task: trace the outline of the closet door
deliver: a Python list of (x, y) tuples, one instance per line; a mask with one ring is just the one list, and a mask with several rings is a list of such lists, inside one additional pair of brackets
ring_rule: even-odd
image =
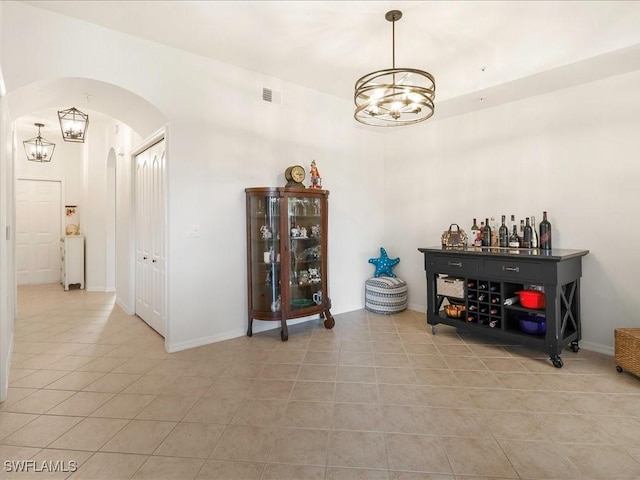
[(61, 183), (56, 181), (24, 180), (20, 179), (17, 183), (16, 196), (16, 259), (17, 281), (19, 285), (26, 284), (36, 284), (57, 283), (61, 282), (61, 270), (60, 247), (62, 209), (61, 200)]
[(136, 156), (135, 166), (136, 170), (135, 178), (136, 240), (136, 299), (135, 303), (136, 313), (161, 335), (165, 336), (165, 281), (166, 256), (165, 241), (165, 189), (164, 184), (165, 162), (165, 141), (161, 140)]

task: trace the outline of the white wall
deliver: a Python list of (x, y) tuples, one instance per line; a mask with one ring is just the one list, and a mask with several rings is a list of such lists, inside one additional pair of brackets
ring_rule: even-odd
[(385, 191), (389, 194), (385, 212), (386, 243), (393, 254), (402, 257), (398, 271), (410, 284), (410, 304), (423, 311), (426, 307), (426, 285), (422, 256), (416, 248), (438, 245), (443, 231), (454, 221), (468, 232), (473, 219), (515, 213), (518, 219), (548, 211), (553, 228), (553, 247), (590, 250), (583, 259), (582, 300), (583, 347), (613, 353), (613, 330), (617, 327), (640, 327), (640, 298), (635, 290), (640, 264), (635, 245), (640, 237), (640, 224), (637, 220), (640, 203), (640, 164), (638, 160), (638, 134), (640, 130), (640, 71), (630, 73), (428, 124), (423, 129), (411, 128), (403, 132), (406, 148), (387, 151)]
[[(14, 2), (4, 2), (3, 43), (13, 47), (4, 51), (3, 70), (9, 95), (21, 87), (53, 78), (72, 77), (96, 79), (131, 91), (157, 107), (169, 120), (168, 165), (169, 286), (168, 311), (170, 324), (167, 348), (174, 350), (244, 334), (246, 314), (244, 187), (282, 185), (285, 167), (317, 160), (325, 187), (330, 190), (330, 288), (335, 314), (363, 307), (363, 283), (373, 270), (365, 261), (385, 245), (390, 255), (402, 257), (396, 272), (410, 283), (410, 304), (425, 309), (425, 278), (418, 247), (438, 244), (441, 232), (454, 220), (467, 230), (473, 217), (515, 213), (518, 218), (548, 210), (554, 227), (554, 245), (563, 248), (583, 248), (592, 251), (583, 262), (583, 346), (611, 352), (615, 326), (637, 326), (639, 306), (633, 287), (639, 259), (624, 249), (640, 236), (633, 214), (637, 211), (639, 170), (634, 140), (640, 130), (636, 72), (471, 113), (379, 135), (354, 126), (351, 103), (267, 77)], [(125, 305), (133, 305), (122, 291), (130, 291), (130, 240), (122, 230), (116, 239), (118, 255), (118, 299)], [(130, 172), (118, 169), (118, 224), (126, 222), (130, 197)], [(266, 104), (260, 98), (263, 85), (282, 92), (282, 105)], [(77, 56), (68, 56), (67, 31), (74, 31)], [(195, 222), (201, 225), (201, 237), (187, 237), (186, 232)], [(29, 25), (47, 25), (46, 29), (31, 29)]]
[[(97, 79), (131, 91), (157, 107), (168, 118), (170, 129), (167, 156), (169, 251), (168, 278), (169, 296), (168, 301), (169, 331), (166, 348), (175, 350), (246, 333), (246, 292), (244, 187), (283, 185), (286, 166), (299, 163), (306, 166), (315, 158), (323, 176), (323, 185), (330, 190), (329, 251), (330, 290), (334, 314), (363, 307), (363, 282), (371, 273), (366, 259), (377, 251), (382, 233), (383, 196), (378, 193), (383, 182), (382, 153), (377, 135), (353, 125), (352, 103), (254, 73), (21, 4), (6, 1), (2, 36), (13, 49), (5, 51), (4, 65), (9, 93), (36, 82), (65, 77)], [(263, 85), (283, 93), (281, 105), (263, 103), (261, 99)], [(118, 295), (120, 299), (122, 268), (127, 268), (127, 260), (118, 254)], [(201, 225), (201, 237), (187, 238), (187, 231), (194, 222)], [(74, 31), (75, 56), (68, 55), (68, 31)], [(118, 190), (130, 188), (118, 172)], [(118, 237), (118, 252), (126, 247), (124, 238)], [(44, 29), (30, 29), (29, 25), (47, 25)], [(131, 298), (119, 300), (130, 307)], [(116, 216), (124, 206), (118, 205)]]

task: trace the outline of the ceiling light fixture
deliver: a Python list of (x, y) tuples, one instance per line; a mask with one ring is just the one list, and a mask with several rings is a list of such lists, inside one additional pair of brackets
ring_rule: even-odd
[(434, 113), (435, 83), (434, 77), (426, 71), (409, 68), (395, 68), (395, 22), (402, 17), (402, 11), (393, 10), (386, 13), (385, 18), (392, 23), (392, 68), (373, 72), (362, 77), (356, 81), (354, 99), (356, 107), (354, 115), (355, 119), (361, 123), (374, 126), (398, 126), (414, 124), (429, 119)]
[(23, 141), (23, 143), (28, 160), (38, 162), (50, 162), (52, 158), (55, 147), (55, 144), (45, 139), (41, 136), (40, 129), (45, 124), (39, 123), (33, 124), (38, 127), (38, 135), (31, 139)]
[(89, 121), (88, 114), (83, 113), (74, 107), (66, 110), (58, 111), (58, 116), (62, 133), (63, 140), (69, 142), (85, 143), (84, 142)]

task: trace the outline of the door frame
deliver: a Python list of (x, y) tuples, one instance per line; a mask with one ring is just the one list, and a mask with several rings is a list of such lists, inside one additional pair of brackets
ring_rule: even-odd
[[(19, 181), (55, 182), (60, 184), (59, 213), (59, 228), (58, 243), (59, 243), (61, 236), (64, 235), (65, 229), (65, 219), (63, 211), (64, 210), (65, 188), (64, 180), (57, 178), (47, 178), (28, 176), (30, 177), (17, 177), (15, 185), (15, 195), (16, 193), (15, 202), (17, 207), (17, 192)], [(14, 221), (14, 243), (17, 233), (15, 230), (15, 225), (17, 225), (17, 208), (16, 210), (16, 215)], [(18, 285), (17, 276), (17, 265), (16, 268), (16, 286)], [(59, 280), (63, 280), (61, 276)]]
[(137, 193), (136, 170), (136, 156), (163, 140), (165, 141), (165, 159), (163, 181), (164, 196), (165, 202), (163, 216), (164, 228), (165, 262), (165, 276), (163, 297), (164, 301), (165, 323), (164, 327), (165, 351), (170, 343), (170, 336), (169, 293), (170, 289), (169, 244), (168, 232), (169, 228), (168, 202), (169, 148), (169, 129), (166, 125), (148, 137), (132, 150), (130, 156), (130, 165), (131, 187), (130, 204), (133, 215), (131, 221), (130, 255), (129, 259), (130, 271), (130, 283), (131, 313), (135, 315), (136, 291), (136, 243), (137, 239), (136, 222), (136, 201)]

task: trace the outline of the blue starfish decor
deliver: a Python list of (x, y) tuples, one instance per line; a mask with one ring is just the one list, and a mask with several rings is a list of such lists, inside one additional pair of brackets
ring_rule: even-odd
[(380, 250), (381, 254), (379, 258), (370, 258), (368, 262), (375, 265), (376, 268), (374, 276), (379, 277), (382, 275), (386, 275), (390, 277), (395, 277), (395, 275), (392, 271), (392, 268), (399, 263), (400, 259), (399, 258), (391, 259), (389, 258), (385, 249), (381, 247)]

